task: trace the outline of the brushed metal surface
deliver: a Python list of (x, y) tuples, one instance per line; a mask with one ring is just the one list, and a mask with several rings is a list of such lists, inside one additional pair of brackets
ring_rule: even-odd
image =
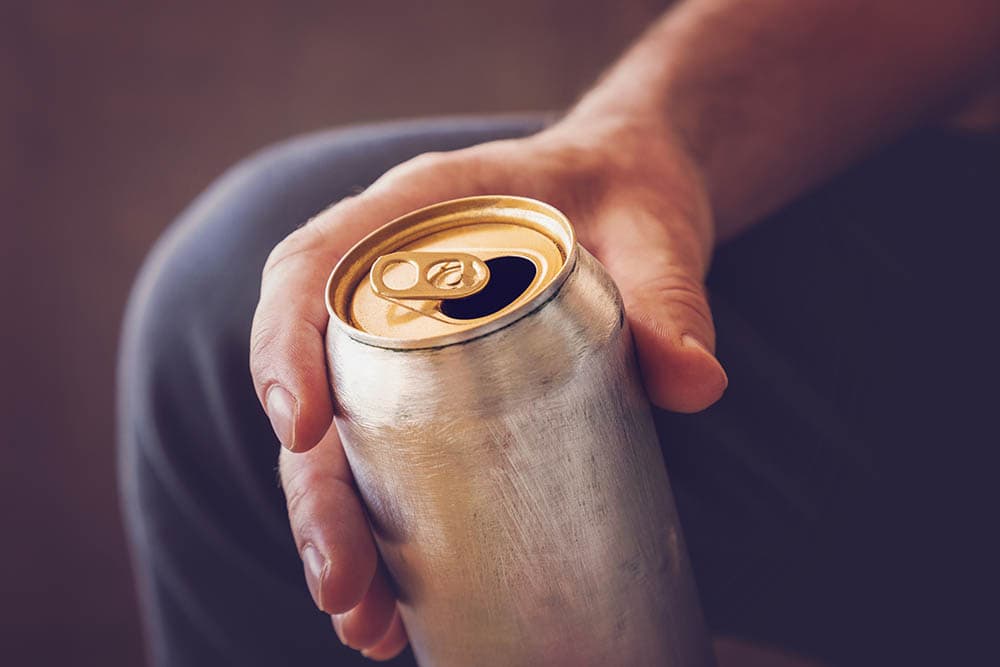
[(412, 350), (381, 349), (352, 339), (342, 327), (329, 327), (328, 350), (337, 403), (336, 422), (383, 557), (397, 585), (404, 621), (417, 659), (423, 667), (482, 667), (623, 665), (703, 667), (714, 663), (647, 400), (640, 385), (630, 336), (616, 287), (596, 260), (579, 246), (577, 265), (555, 297), (534, 312), (491, 334), (451, 346)]

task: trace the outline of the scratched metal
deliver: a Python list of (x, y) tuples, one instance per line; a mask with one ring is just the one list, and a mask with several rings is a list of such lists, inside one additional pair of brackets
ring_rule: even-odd
[(532, 313), (491, 334), (459, 344), (428, 349), (392, 350), (352, 340), (342, 326), (329, 327), (328, 348), (337, 404), (337, 425), (382, 554), (398, 588), (403, 618), (417, 659), (423, 667), (618, 666), (703, 667), (713, 663), (680, 528), (647, 402), (639, 382), (631, 340), (616, 287), (595, 259), (578, 246), (578, 264), (558, 293)]

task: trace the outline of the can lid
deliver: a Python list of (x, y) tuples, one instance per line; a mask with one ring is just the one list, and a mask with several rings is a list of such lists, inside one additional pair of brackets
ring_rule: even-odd
[(381, 347), (408, 349), (448, 345), (489, 333), (519, 319), (556, 293), (576, 260), (574, 230), (566, 217), (554, 207), (532, 199), (510, 196), (479, 196), (442, 202), (404, 215), (373, 232), (348, 251), (334, 269), (327, 284), (326, 299), (332, 326), (342, 326), (352, 338)]

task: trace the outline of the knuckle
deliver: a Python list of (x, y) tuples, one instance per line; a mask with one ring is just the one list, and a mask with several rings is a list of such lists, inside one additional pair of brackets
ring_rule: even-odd
[(337, 223), (363, 198), (363, 191), (344, 196), (321, 211), (311, 218), (298, 230), (306, 234), (315, 233), (325, 234), (336, 227)]
[(264, 266), (262, 274), (262, 281), (266, 281), (274, 272), (277, 267), (282, 265), (292, 258), (311, 252), (316, 248), (319, 240), (319, 233), (316, 225), (308, 223), (290, 234), (273, 248), (269, 254)]
[(284, 494), (289, 515), (293, 522), (309, 520), (315, 509), (319, 509), (321, 514), (328, 515), (338, 511), (342, 511), (355, 496), (354, 488), (350, 483), (323, 466), (317, 464), (311, 453), (295, 454), (282, 451), (279, 456), (279, 481)]
[(299, 523), (293, 519), (298, 515), (298, 510), (307, 494), (308, 493), (304, 485), (286, 485), (283, 486), (286, 502), (286, 506), (289, 516), (292, 520), (292, 525), (293, 529), (299, 528)]
[(313, 496), (313, 491), (316, 485), (316, 476), (310, 470), (309, 466), (297, 465), (289, 465), (283, 462), (287, 460), (283, 453), (279, 467), (279, 478), (286, 501), (286, 506), (294, 531), (302, 528), (309, 512), (304, 512), (306, 501), (311, 500)]
[(285, 484), (283, 487), (285, 495), (287, 512), (288, 512), (293, 530), (299, 530), (302, 526), (302, 521), (296, 518), (301, 515), (300, 510), (304, 501), (309, 494), (307, 485), (301, 484)]
[(358, 190), (351, 194), (345, 195), (332, 204), (308, 221), (307, 225), (320, 221), (327, 217), (329, 213), (337, 212), (344, 208), (349, 207), (359, 199), (362, 195), (362, 191)]
[(449, 160), (448, 153), (434, 151), (420, 154), (395, 166), (383, 174), (374, 185), (396, 184), (401, 180), (413, 178), (425, 173), (438, 172)]
[(427, 169), (439, 166), (445, 162), (445, 157), (447, 153), (440, 151), (429, 151), (418, 155), (404, 163), (401, 166), (413, 169)]
[(511, 178), (517, 182), (519, 189), (530, 192), (538, 187), (539, 173), (544, 175), (541, 194), (557, 206), (568, 211), (595, 211), (614, 189), (616, 183), (612, 169), (592, 152), (582, 150), (574, 146), (559, 146), (532, 153), (535, 168), (511, 171)]
[(259, 383), (266, 379), (271, 362), (273, 351), (279, 346), (282, 334), (274, 318), (269, 317), (258, 314), (251, 331), (250, 350), (250, 367), (252, 377)]
[(650, 289), (655, 295), (693, 301), (704, 301), (704, 288), (700, 280), (694, 278), (683, 272), (673, 271), (654, 280), (650, 284)]
[(671, 304), (684, 310), (694, 317), (698, 324), (703, 327), (712, 328), (712, 321), (704, 286), (702, 282), (684, 273), (678, 272), (672, 272), (650, 282), (646, 287), (648, 298), (661, 302)]

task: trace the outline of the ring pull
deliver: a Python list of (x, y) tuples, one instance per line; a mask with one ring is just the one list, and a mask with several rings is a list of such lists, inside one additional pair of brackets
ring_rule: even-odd
[(490, 272), (484, 261), (472, 254), (461, 252), (432, 252), (402, 251), (379, 256), (373, 264), (370, 273), (370, 284), (375, 294), (384, 299), (451, 299), (465, 297), (476, 293), (483, 289), (489, 280)]

